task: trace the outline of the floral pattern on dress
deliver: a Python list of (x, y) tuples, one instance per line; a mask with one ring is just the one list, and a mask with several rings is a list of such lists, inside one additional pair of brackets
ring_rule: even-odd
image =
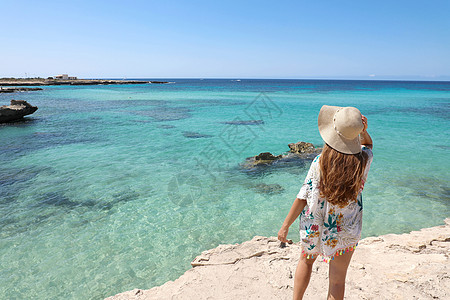
[(296, 198), (307, 200), (307, 204), (299, 217), (300, 221), (300, 235), (301, 241), (305, 255), (312, 256), (322, 255), (327, 262), (337, 254), (341, 254), (350, 248), (353, 249), (360, 239), (362, 226), (362, 216), (363, 206), (361, 193), (368, 174), (373, 157), (371, 149), (362, 146), (362, 151), (366, 152), (369, 158), (366, 167), (360, 192), (356, 200), (351, 202), (344, 206), (335, 205), (328, 202), (320, 196), (319, 186), (320, 178), (319, 154), (312, 162), (310, 168), (303, 184)]

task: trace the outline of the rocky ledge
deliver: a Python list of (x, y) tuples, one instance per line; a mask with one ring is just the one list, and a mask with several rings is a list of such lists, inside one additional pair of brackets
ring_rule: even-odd
[[(176, 280), (168, 282), (161, 286), (146, 290), (137, 289), (112, 296), (108, 300), (143, 299), (292, 299), (294, 276), (301, 250), (299, 243), (295, 243), (282, 248), (275, 237), (263, 237), (257, 236), (243, 244), (221, 245), (216, 248), (205, 251), (191, 262), (193, 267)], [(445, 225), (414, 231), (408, 234), (391, 234), (363, 239), (356, 249), (348, 271), (346, 290), (346, 299), (450, 299), (450, 219), (445, 219)], [(328, 283), (328, 264), (316, 260), (311, 280), (305, 295), (305, 299), (326, 299)]]
[(152, 81), (130, 80), (115, 80), (93, 79), (80, 79), (72, 80), (50, 79), (7, 79), (1, 80), (0, 78), (0, 86), (39, 86), (62, 85), (108, 85), (117, 84), (121, 85), (128, 84), (146, 84), (150, 83), (163, 84), (170, 82), (156, 81)]
[(44, 90), (41, 88), (26, 88), (22, 87), (16, 88), (6, 88), (0, 87), (0, 93), (9, 93), (20, 92), (35, 91)]
[(33, 114), (38, 108), (38, 107), (30, 105), (29, 103), (23, 100), (11, 100), (11, 104), (7, 106), (8, 105), (4, 105), (0, 107), (0, 123), (8, 122), (17, 120), (22, 118), (27, 115)]

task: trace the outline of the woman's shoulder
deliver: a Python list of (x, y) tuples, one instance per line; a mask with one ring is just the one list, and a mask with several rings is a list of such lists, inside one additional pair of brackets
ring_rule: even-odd
[(320, 154), (316, 156), (311, 163), (309, 173), (309, 177), (314, 179), (318, 179), (320, 172), (320, 168), (319, 164)]
[(321, 153), (319, 154), (314, 158), (312, 163), (318, 163), (319, 159), (321, 155)]
[(320, 154), (316, 156), (311, 163), (311, 167), (309, 168), (316, 170), (318, 170), (319, 166), (319, 161), (321, 154)]

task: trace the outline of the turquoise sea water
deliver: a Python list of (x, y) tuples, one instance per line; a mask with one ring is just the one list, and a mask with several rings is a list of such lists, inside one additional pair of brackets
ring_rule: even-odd
[[(7, 104), (11, 98), (27, 100), (40, 109), (22, 122), (0, 125), (0, 299), (99, 299), (135, 288), (147, 289), (176, 278), (190, 268), (190, 261), (204, 250), (228, 243), (240, 243), (256, 235), (275, 236), (306, 175), (309, 162), (281, 165), (259, 170), (244, 170), (239, 166), (247, 157), (268, 151), (277, 154), (287, 151), (290, 142), (309, 141), (320, 147), (322, 142), (317, 129), (317, 114), (323, 104), (358, 107), (368, 118), (370, 132), (374, 141), (374, 159), (364, 193), (364, 215), (363, 236), (406, 232), (443, 223), (443, 219), (450, 216), (449, 158), (450, 82), (416, 82), (277, 80), (173, 80), (172, 85), (72, 86), (44, 87), (44, 91), (18, 94), (0, 94), (0, 105)], [(296, 221), (288, 235), (295, 241), (299, 241)], [(261, 120), (258, 124), (237, 125), (225, 122)], [(273, 189), (264, 188), (264, 184), (280, 185)]]

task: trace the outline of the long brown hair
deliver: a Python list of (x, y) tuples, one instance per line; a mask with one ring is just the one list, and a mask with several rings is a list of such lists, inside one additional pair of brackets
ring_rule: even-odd
[(325, 144), (319, 160), (320, 172), (321, 170), (319, 187), (321, 197), (325, 197), (329, 203), (341, 206), (345, 206), (351, 201), (356, 201), (359, 192), (362, 184), (362, 179), (368, 157), (363, 151), (357, 154), (344, 154), (335, 150), (326, 144)]

